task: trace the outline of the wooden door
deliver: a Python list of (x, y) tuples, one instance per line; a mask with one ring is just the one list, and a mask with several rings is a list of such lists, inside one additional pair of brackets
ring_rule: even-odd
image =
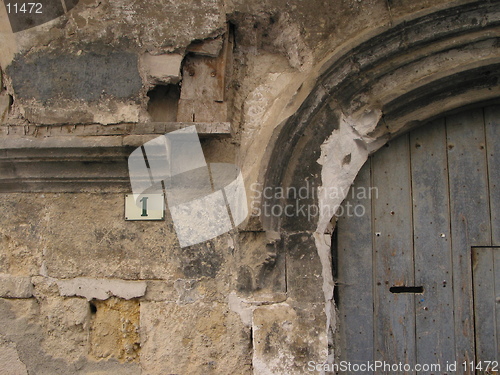
[(476, 340), (476, 355), (477, 361), (486, 362), (491, 358), (497, 358), (500, 350), (500, 248), (496, 247), (475, 247), (472, 254), (473, 272), (474, 308)]
[[(491, 249), (500, 245), (500, 105), (461, 113), (437, 120), (400, 137), (389, 143), (369, 159), (360, 172), (347, 198), (337, 224), (337, 302), (340, 320), (341, 360), (356, 363), (381, 361), (390, 365), (401, 363), (407, 365), (404, 370), (392, 371), (387, 368), (365, 373), (432, 374), (460, 374), (489, 373), (473, 369), (468, 363), (499, 360), (498, 313), (500, 306), (498, 278), (500, 274), (500, 264), (487, 272), (475, 269), (473, 282), (473, 249), (491, 248), (487, 255), (475, 257), (475, 267), (499, 261), (498, 252)], [(487, 318), (488, 324), (480, 324)]]

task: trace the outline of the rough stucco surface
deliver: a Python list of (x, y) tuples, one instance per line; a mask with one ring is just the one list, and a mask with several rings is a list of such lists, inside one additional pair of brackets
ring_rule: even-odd
[[(472, 67), (498, 61), (498, 43), (493, 39), (476, 41), (463, 49), (459, 44), (470, 36), (458, 35), (454, 42), (459, 46), (439, 55), (435, 45), (377, 65), (375, 52), (347, 58), (345, 64), (334, 65), (361, 43), (420, 16), (472, 1), (347, 0), (309, 1), (184, 0), (137, 2), (122, 0), (81, 0), (68, 14), (32, 29), (12, 34), (4, 6), (0, 6), (0, 125), (6, 127), (1, 136), (9, 136), (13, 125), (104, 124), (149, 122), (148, 93), (156, 84), (177, 84), (191, 43), (223, 36), (229, 21), (234, 37), (230, 74), (225, 85), (232, 138), (203, 140), (203, 151), (209, 161), (235, 163), (241, 167), (248, 193), (253, 183), (263, 183), (266, 172), (277, 162), (271, 158), (273, 146), (284, 152), (293, 134), (285, 134), (286, 142), (274, 146), (287, 121), (295, 121), (295, 113), (308, 113), (308, 128), (298, 134), (290, 157), (277, 167), (286, 170), (280, 183), (301, 186), (306, 180), (347, 190), (365, 159), (391, 135), (407, 129), (406, 117), (380, 126), (384, 106), (414, 88)], [(97, 188), (95, 192), (1, 193), (0, 198), (0, 357), (10, 374), (148, 374), (302, 374), (309, 359), (319, 364), (334, 358), (335, 313), (330, 246), (331, 214), (308, 221), (293, 219), (282, 222), (283, 232), (265, 231), (256, 216), (244, 227), (195, 246), (180, 249), (170, 217), (158, 222), (124, 221), (124, 194)], [(403, 34), (380, 50), (403, 51), (412, 40)], [(316, 203), (321, 207), (341, 204), (342, 195), (332, 200), (320, 195)], [(318, 78), (333, 66), (339, 67), (330, 80), (318, 83)], [(497, 14), (474, 18), (477, 24), (495, 21)], [(422, 118), (438, 113), (439, 107), (420, 111)], [(359, 71), (364, 73), (345, 84), (341, 78)], [(7, 164), (0, 164), (0, 171), (12, 172)], [(453, 106), (468, 102), (456, 97)], [(326, 102), (321, 94), (336, 96)], [(461, 22), (474, 27), (473, 19)], [(399, 68), (389, 74), (391, 64)]]

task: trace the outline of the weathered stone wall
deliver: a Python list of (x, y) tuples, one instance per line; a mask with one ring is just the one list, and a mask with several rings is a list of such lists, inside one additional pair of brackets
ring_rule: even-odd
[[(497, 1), (390, 0), (286, 1), (192, 0), (135, 2), (123, 0), (81, 0), (69, 13), (39, 26), (13, 34), (4, 5), (0, 5), (0, 120), (1, 126), (0, 195), (0, 357), (8, 374), (304, 374), (309, 360), (319, 363), (335, 359), (335, 318), (330, 248), (331, 216), (259, 217), (252, 186), (303, 186), (308, 181), (320, 186), (347, 188), (368, 156), (390, 138), (442, 112), (498, 96), (498, 76), (486, 72), (500, 63), (497, 37), (500, 15)], [(235, 163), (243, 170), (252, 218), (238, 229), (201, 244), (180, 249), (169, 214), (164, 221), (124, 221), (124, 195), (130, 187), (112, 182), (127, 180), (124, 155), (147, 138), (126, 138), (158, 133), (150, 121), (175, 121), (177, 108), (176, 89), (187, 106), (193, 98), (182, 98), (190, 79), (200, 73), (224, 81), (224, 112), (225, 120), (204, 120), (204, 126), (227, 121), (231, 129), (201, 141), (207, 161)], [(192, 55), (217, 59), (230, 46), (224, 71), (190, 71)], [(170, 87), (167, 110), (151, 110), (155, 85)], [(340, 204), (344, 196), (331, 200), (322, 195), (305, 197), (302, 203), (319, 207)], [(77, 179), (79, 171), (92, 185)], [(27, 173), (41, 173), (34, 180)]]

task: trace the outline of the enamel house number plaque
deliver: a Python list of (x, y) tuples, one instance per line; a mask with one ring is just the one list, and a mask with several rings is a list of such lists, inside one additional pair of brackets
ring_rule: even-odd
[[(135, 202), (133, 194), (125, 194), (125, 220), (131, 221), (140, 220), (163, 220), (164, 218), (164, 194), (143, 194), (137, 203)], [(160, 211), (158, 207), (163, 207)]]

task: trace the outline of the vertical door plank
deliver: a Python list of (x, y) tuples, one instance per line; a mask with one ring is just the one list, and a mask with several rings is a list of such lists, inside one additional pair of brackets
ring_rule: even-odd
[(394, 286), (414, 286), (414, 271), (411, 198), (409, 141), (408, 135), (404, 135), (377, 152), (373, 157), (372, 172), (373, 186), (378, 189), (378, 199), (373, 199), (374, 231), (374, 310), (375, 360), (384, 360), (389, 363), (396, 363), (403, 362), (411, 365), (415, 364), (415, 328), (414, 295), (405, 293), (395, 294), (388, 289)]
[(490, 248), (473, 248), (473, 275), (474, 297), (474, 305), (476, 340), (476, 361), (491, 361), (496, 360), (498, 356), (498, 352), (496, 336), (496, 317), (495, 310), (496, 306), (495, 295), (495, 282), (494, 253), (500, 251)]
[[(373, 269), (372, 252), (372, 233), (370, 187), (370, 160), (368, 160), (359, 173), (343, 205), (343, 215), (339, 217), (337, 225), (338, 237), (337, 241), (338, 263), (338, 286), (339, 293), (338, 304), (340, 319), (341, 341), (341, 359), (352, 363), (373, 361), (373, 286), (372, 273)], [(362, 205), (363, 210), (357, 206)]]
[(491, 213), (492, 237), (492, 245), (500, 246), (500, 106), (486, 107), (484, 111), (485, 119), (485, 127), (487, 144), (486, 148), (488, 156), (488, 165)]
[(453, 256), (453, 276), (455, 323), (455, 343), (457, 362), (474, 361), (474, 322), (472, 301), (471, 260), (471, 246), (489, 245), (491, 239), (486, 158), (483, 111), (479, 109), (450, 116), (446, 119), (446, 128), (447, 132), (451, 221)]
[(414, 236), (415, 272), (415, 285), (424, 286), (424, 293), (415, 295), (416, 315), (416, 361), (420, 364), (440, 363), (443, 369), (447, 362), (455, 361), (453, 309), (452, 264), (449, 206), (449, 197), (445, 122), (442, 118), (410, 133)]
[[(492, 237), (492, 245), (496, 246), (500, 246), (500, 105), (484, 108), (486, 138), (487, 142), (486, 146), (488, 161), (489, 185)], [(494, 275), (495, 281), (493, 291), (495, 302), (496, 356), (493, 360), (500, 360), (500, 266), (500, 249), (493, 250), (494, 268)]]
[(494, 271), (495, 283), (494, 287), (495, 309), (495, 319), (496, 323), (495, 327), (496, 343), (497, 346), (496, 355), (493, 360), (500, 361), (500, 249), (496, 248), (493, 252), (494, 252)]

